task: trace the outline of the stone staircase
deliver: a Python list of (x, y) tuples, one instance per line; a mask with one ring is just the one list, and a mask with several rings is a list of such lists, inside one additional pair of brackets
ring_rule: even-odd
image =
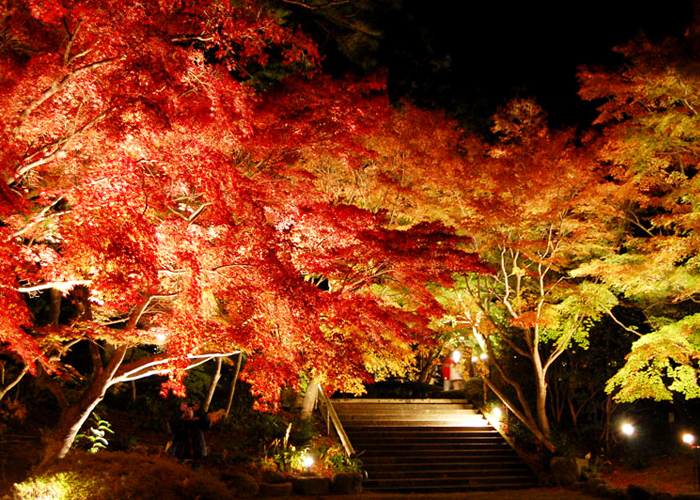
[(537, 478), (514, 450), (477, 410), (473, 409), (465, 400), (440, 399), (332, 399), (333, 405), (356, 452), (363, 462), (368, 475), (366, 489), (375, 492), (403, 492), (428, 493), (537, 487)]

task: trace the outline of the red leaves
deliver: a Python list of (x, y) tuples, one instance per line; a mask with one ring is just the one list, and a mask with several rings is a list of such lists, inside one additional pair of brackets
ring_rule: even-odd
[[(274, 405), (280, 385), (295, 384), (303, 373), (318, 374), (327, 389), (357, 390), (375, 374), (400, 374), (411, 368), (412, 344), (429, 336), (427, 316), (442, 310), (425, 287), (428, 281), (448, 283), (453, 272), (484, 269), (459, 236), (438, 223), (422, 224), (405, 231), (389, 230), (384, 211), (347, 205), (312, 185), (329, 157), (361, 176), (368, 163), (386, 152), (370, 140), (381, 124), (391, 137), (393, 124), (402, 123), (405, 131), (389, 140), (393, 153), (409, 142), (415, 168), (430, 158), (430, 168), (449, 163), (451, 171), (459, 170), (451, 147), (461, 139), (453, 124), (436, 119), (432, 139), (417, 138), (423, 115), (413, 108), (411, 124), (393, 121), (382, 78), (342, 80), (307, 74), (282, 79), (266, 94), (240, 83), (276, 57), (287, 72), (317, 64), (319, 53), (307, 37), (278, 23), (274, 16), (254, 4), (187, 0), (152, 2), (77, 0), (58, 4), (33, 4), (39, 22), (30, 18), (27, 8), (12, 12), (11, 33), (28, 51), (7, 45), (0, 61), (0, 103), (3, 176), (8, 187), (0, 193), (0, 216), (5, 227), (5, 306), (15, 319), (5, 318), (11, 350), (36, 358), (38, 346), (22, 329), (35, 329), (16, 291), (20, 278), (35, 284), (70, 281), (88, 284), (95, 321), (63, 325), (62, 335), (108, 339), (115, 343), (150, 343), (157, 332), (173, 359), (164, 392), (181, 391), (186, 355), (214, 350), (244, 350), (250, 355), (246, 376), (263, 402)], [(133, 325), (134, 331), (111, 330), (96, 326), (98, 320)], [(430, 157), (431, 142), (444, 140), (449, 145), (435, 158)], [(306, 279), (328, 280), (331, 289), (321, 290)], [(401, 165), (386, 176), (398, 179)]]
[(30, 8), (33, 17), (44, 22), (56, 24), (60, 23), (67, 10), (62, 0), (28, 0), (28, 4)]

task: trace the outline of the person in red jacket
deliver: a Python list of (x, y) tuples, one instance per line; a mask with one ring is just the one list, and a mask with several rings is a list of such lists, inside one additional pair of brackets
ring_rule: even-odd
[(445, 391), (454, 390), (459, 390), (463, 388), (463, 378), (460, 367), (458, 364), (461, 358), (461, 355), (459, 351), (454, 351), (451, 356), (447, 357), (442, 366), (443, 388)]

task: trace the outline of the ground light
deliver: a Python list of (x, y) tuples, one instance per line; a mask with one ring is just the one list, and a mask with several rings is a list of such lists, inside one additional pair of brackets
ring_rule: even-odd
[(631, 457), (632, 467), (636, 469), (642, 469), (642, 460), (639, 440), (635, 438), (638, 430), (630, 423), (623, 423), (620, 429), (627, 439), (628, 443), (627, 449)]
[(302, 465), (304, 468), (308, 470), (314, 464), (314, 460), (312, 456), (307, 453), (305, 453), (302, 458)]
[(499, 427), (502, 423), (503, 412), (500, 407), (494, 407), (491, 411), (491, 419), (493, 424), (497, 427)]

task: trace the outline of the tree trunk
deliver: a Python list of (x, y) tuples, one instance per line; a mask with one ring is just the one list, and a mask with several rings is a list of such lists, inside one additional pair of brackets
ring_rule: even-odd
[(221, 376), (221, 371), (223, 359), (221, 356), (217, 360), (217, 366), (216, 371), (213, 377), (210, 385), (204, 402), (202, 408), (204, 412), (208, 412), (214, 394), (219, 380)]
[(550, 434), (550, 427), (547, 415), (546, 400), (547, 402), (547, 391), (546, 372), (542, 364), (539, 352), (539, 342), (535, 341), (531, 349), (532, 361), (535, 370), (536, 388), (536, 416), (539, 429), (548, 437)]
[(536, 413), (538, 421), (538, 425), (542, 432), (548, 436), (550, 435), (550, 428), (547, 413), (546, 403), (547, 399), (547, 385), (543, 377), (538, 376), (538, 382), (536, 398)]
[(229, 398), (225, 416), (224, 418), (228, 418), (231, 410), (233, 399), (235, 392), (236, 384), (242, 363), (242, 359), (243, 353), (239, 351), (238, 358), (235, 373), (231, 385), (231, 389), (229, 394)]
[(556, 448), (550, 439), (548, 435), (544, 434), (537, 424), (537, 423), (528, 418), (513, 405), (511, 403), (508, 399), (494, 384), (483, 377), (484, 382), (501, 401), (523, 424), (527, 428), (531, 431), (534, 435), (551, 453), (555, 453)]
[(66, 455), (73, 443), (78, 432), (93, 410), (103, 398), (110, 383), (121, 363), (127, 350), (127, 346), (117, 347), (105, 369), (94, 378), (92, 382), (82, 394), (79, 399), (72, 404), (62, 413), (57, 426), (52, 433), (44, 450), (43, 458), (39, 465), (40, 470), (57, 460), (61, 459)]
[(61, 304), (62, 294), (60, 290), (56, 288), (52, 288), (49, 290), (50, 302), (50, 307), (49, 324), (55, 326), (59, 325), (59, 320), (61, 308)]
[(302, 404), (302, 407), (300, 417), (303, 420), (309, 419), (314, 411), (319, 389), (319, 383), (317, 379), (313, 379), (313, 380), (309, 382)]

